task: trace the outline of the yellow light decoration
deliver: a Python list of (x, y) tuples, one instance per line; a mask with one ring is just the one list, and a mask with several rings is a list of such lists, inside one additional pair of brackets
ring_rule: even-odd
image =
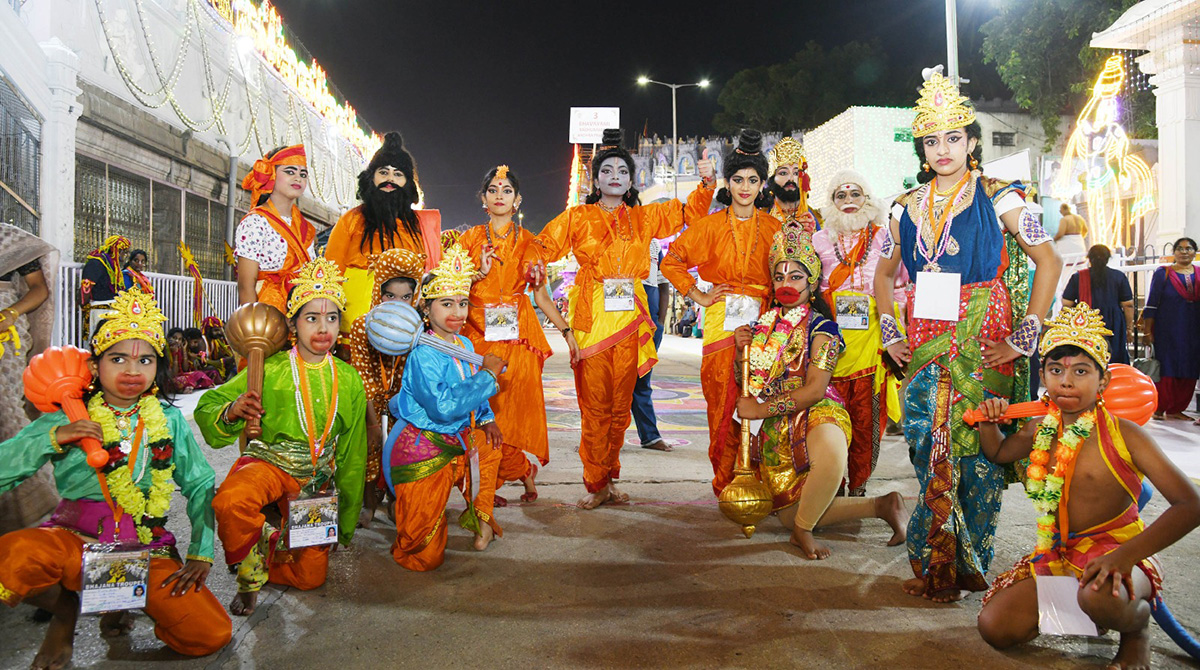
[(339, 103), (330, 91), (326, 73), (315, 59), (309, 64), (302, 63), (284, 36), (282, 19), (268, 0), (263, 0), (259, 6), (248, 0), (208, 0), (206, 1), (224, 17), (229, 18), (232, 4), (232, 24), (235, 34), (249, 36), (257, 50), (287, 84), (296, 90), (302, 99), (311, 104), (320, 116), (340, 132), (358, 151), (363, 157), (370, 157), (382, 144), (382, 138), (376, 133), (366, 133), (358, 123), (358, 114), (352, 105)]
[[(1078, 179), (1085, 192), (1089, 226), (1094, 242), (1114, 248), (1138, 242), (1136, 232), (1129, 228), (1136, 223), (1140, 225), (1142, 217), (1156, 209), (1154, 177), (1148, 165), (1131, 151), (1130, 141), (1119, 121), (1119, 94), (1126, 77), (1122, 56), (1118, 53), (1108, 58), (1092, 89), (1092, 95), (1078, 117), (1076, 127), (1066, 144), (1061, 170), (1053, 185), (1055, 196), (1067, 200), (1073, 190), (1072, 180)], [(1075, 161), (1083, 163), (1082, 174), (1075, 176)], [(1124, 202), (1131, 199), (1128, 214)]]

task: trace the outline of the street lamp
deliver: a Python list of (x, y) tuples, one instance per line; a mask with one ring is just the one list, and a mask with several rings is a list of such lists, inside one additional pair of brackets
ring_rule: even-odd
[(656, 84), (670, 88), (672, 95), (672, 122), (673, 130), (672, 153), (672, 168), (674, 196), (678, 200), (678, 181), (677, 177), (678, 165), (677, 106), (677, 100), (676, 93), (678, 89), (693, 86), (705, 88), (711, 83), (707, 78), (694, 83), (680, 84), (665, 83), (653, 80), (643, 75), (638, 77), (637, 81), (638, 85)]

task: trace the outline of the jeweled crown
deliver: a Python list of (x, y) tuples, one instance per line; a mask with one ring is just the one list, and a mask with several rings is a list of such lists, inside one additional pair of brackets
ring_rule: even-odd
[(292, 318), (302, 306), (313, 300), (323, 298), (331, 300), (340, 310), (345, 310), (345, 294), (342, 284), (346, 280), (336, 264), (324, 258), (318, 257), (303, 265), (292, 282), (292, 290), (287, 305), (287, 317)]
[(770, 251), (770, 271), (773, 275), (775, 267), (781, 262), (792, 261), (799, 263), (809, 272), (811, 282), (817, 282), (821, 276), (821, 263), (812, 241), (811, 235), (801, 226), (795, 223), (784, 224), (782, 231), (775, 233)]
[(965, 127), (975, 121), (975, 111), (968, 98), (961, 95), (953, 82), (943, 76), (939, 72), (935, 72), (923, 84), (916, 106), (917, 115), (912, 125), (913, 137), (923, 137), (931, 133)]
[(1102, 367), (1107, 367), (1110, 360), (1109, 344), (1106, 338), (1112, 335), (1112, 331), (1107, 328), (1100, 312), (1085, 303), (1081, 303), (1071, 307), (1065, 308), (1054, 318), (1046, 322), (1039, 348), (1039, 354), (1043, 356), (1057, 347), (1068, 345), (1073, 345), (1082, 349), (1095, 359)]
[(446, 249), (439, 264), (432, 270), (433, 280), (424, 286), (422, 290), (422, 299), (432, 299), (458, 295), (465, 296), (469, 294), (476, 269), (470, 257), (463, 247), (456, 242)]
[(117, 294), (109, 306), (107, 313), (100, 316), (101, 324), (91, 341), (94, 354), (99, 355), (117, 343), (128, 339), (141, 339), (147, 341), (161, 357), (164, 352), (166, 341), (163, 327), (167, 319), (160, 310), (152, 296), (141, 291), (140, 287), (135, 286)]
[(769, 164), (768, 175), (774, 175), (778, 168), (785, 165), (798, 164), (802, 170), (805, 166), (805, 156), (802, 144), (791, 137), (782, 137), (768, 153), (768, 160)]

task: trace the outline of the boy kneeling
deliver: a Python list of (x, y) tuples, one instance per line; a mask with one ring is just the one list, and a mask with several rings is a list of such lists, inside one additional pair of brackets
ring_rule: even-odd
[[(1098, 311), (1079, 304), (1048, 322), (1039, 349), (1051, 412), (1039, 425), (1031, 422), (1005, 439), (997, 428), (1008, 402), (990, 398), (980, 406), (989, 422), (980, 426), (982, 452), (995, 463), (1009, 463), (1028, 457), (1026, 491), (1039, 513), (1036, 550), (996, 579), (985, 596), (977, 626), (984, 640), (999, 650), (1030, 641), (1039, 635), (1039, 612), (1036, 582), (1028, 577), (1071, 576), (1079, 579), (1078, 604), (1098, 627), (1120, 632), (1120, 646), (1111, 668), (1149, 668), (1149, 605), (1161, 586), (1162, 572), (1155, 554), (1179, 540), (1200, 523), (1200, 493), (1136, 423), (1109, 414), (1100, 396), (1109, 383), (1107, 330)], [(1149, 528), (1139, 518), (1138, 501), (1144, 473), (1171, 505)]]

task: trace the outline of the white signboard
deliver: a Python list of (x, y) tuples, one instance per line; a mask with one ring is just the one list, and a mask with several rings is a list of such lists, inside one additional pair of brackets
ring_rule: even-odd
[(581, 108), (572, 106), (570, 118), (569, 142), (573, 144), (597, 144), (602, 141), (604, 129), (620, 128), (620, 110), (616, 107)]

